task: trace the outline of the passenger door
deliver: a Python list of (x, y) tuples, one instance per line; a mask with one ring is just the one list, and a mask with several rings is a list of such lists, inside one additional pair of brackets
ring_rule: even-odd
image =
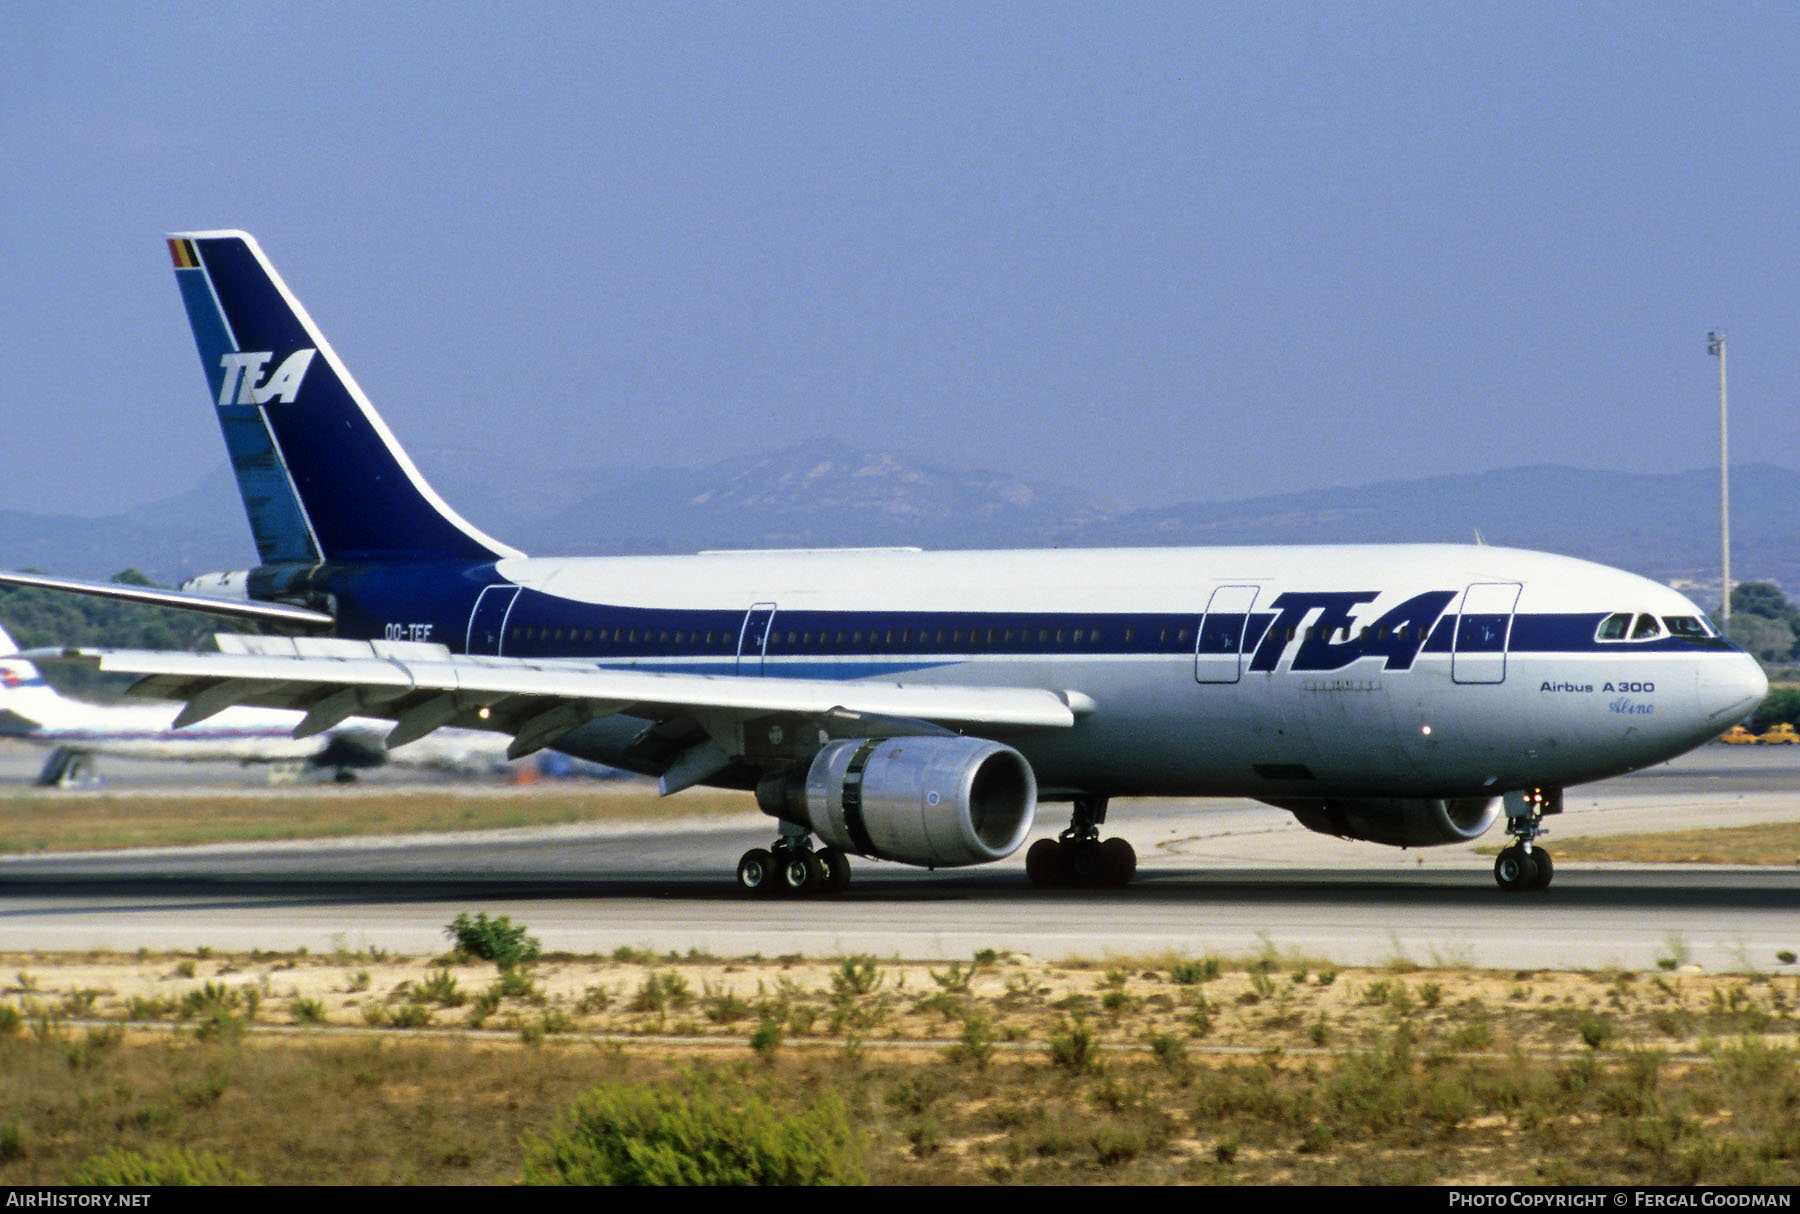
[(1504, 682), (1512, 619), (1523, 586), (1518, 583), (1478, 583), (1467, 586), (1458, 614), (1452, 650), (1452, 678), (1458, 684), (1496, 684)]
[(501, 655), (508, 616), (521, 588), (516, 585), (489, 585), (482, 590), (472, 610), (465, 640), (465, 652), (472, 655)]
[(737, 654), (737, 673), (747, 675), (760, 675), (763, 671), (763, 662), (772, 621), (776, 611), (776, 603), (759, 603), (751, 606), (747, 612), (741, 628)]
[(1230, 684), (1239, 682), (1242, 674), (1244, 641), (1251, 611), (1260, 588), (1251, 584), (1215, 587), (1197, 630), (1194, 674), (1198, 683)]

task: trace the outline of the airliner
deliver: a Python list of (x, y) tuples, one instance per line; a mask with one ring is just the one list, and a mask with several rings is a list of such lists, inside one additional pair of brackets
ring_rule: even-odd
[(514, 757), (547, 748), (657, 778), (665, 795), (700, 784), (753, 791), (774, 838), (742, 855), (735, 878), (745, 892), (841, 893), (854, 856), (934, 868), (999, 862), (1023, 845), (1041, 804), (1067, 804), (1068, 827), (1026, 849), (1025, 872), (1040, 887), (1119, 887), (1133, 879), (1137, 855), (1124, 837), (1103, 837), (1109, 802), (1120, 797), (1250, 797), (1281, 807), (1314, 832), (1399, 847), (1468, 843), (1504, 820), (1494, 879), (1508, 893), (1544, 890), (1554, 867), (1540, 840), (1567, 787), (1659, 763), (1711, 739), (1755, 708), (1767, 690), (1763, 672), (1680, 593), (1641, 577), (1567, 557), (1481, 545), (1386, 545), (970, 552), (897, 549), (707, 552), (669, 557), (533, 558), (475, 528), (432, 490), (257, 243), (242, 231), (197, 231), (168, 238), (174, 271), (257, 548), (259, 565), (164, 592), (15, 574), (6, 579), (243, 615), (294, 635), (219, 635), (214, 653), (73, 649), (34, 655), (137, 676), (135, 692), (184, 702), (179, 727), (242, 704), (299, 710), (298, 736), (315, 735), (354, 714), (389, 720), (395, 745), (450, 725), (500, 732)]
[(494, 734), (469, 730), (446, 730), (392, 755), (381, 738), (390, 726), (381, 721), (351, 718), (322, 735), (297, 739), (292, 733), (301, 715), (290, 710), (234, 708), (183, 730), (172, 726), (181, 705), (146, 702), (103, 705), (67, 695), (51, 686), (33, 663), (22, 658), (10, 634), (0, 627), (0, 738), (15, 738), (52, 748), (36, 784), (64, 788), (93, 779), (95, 756), (269, 764), (272, 771), (295, 766), (326, 774), (340, 782), (354, 779), (355, 772), (392, 762), (462, 772), (495, 770), (504, 767), (503, 744)]

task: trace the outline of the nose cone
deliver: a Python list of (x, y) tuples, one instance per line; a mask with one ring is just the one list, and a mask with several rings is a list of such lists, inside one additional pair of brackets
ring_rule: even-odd
[(1768, 693), (1767, 678), (1756, 660), (1745, 653), (1731, 653), (1705, 663), (1699, 675), (1699, 696), (1701, 709), (1710, 725), (1720, 732), (1749, 714), (1761, 703)]

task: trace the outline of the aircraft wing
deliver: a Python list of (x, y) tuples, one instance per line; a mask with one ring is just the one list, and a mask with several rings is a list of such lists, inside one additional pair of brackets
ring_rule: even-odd
[(38, 663), (65, 662), (139, 677), (132, 693), (186, 703), (175, 725), (191, 724), (233, 705), (296, 709), (306, 714), (294, 734), (309, 737), (353, 715), (394, 720), (387, 744), (397, 747), (446, 725), (511, 733), (508, 758), (517, 758), (554, 743), (590, 722), (621, 713), (653, 722), (634, 745), (642, 765), (661, 772), (665, 794), (701, 782), (749, 756), (776, 758), (829, 737), (1065, 728), (1094, 707), (1078, 692), (1017, 688), (648, 672), (581, 662), (454, 655), (438, 644), (219, 635), (217, 653), (73, 648), (23, 654)]

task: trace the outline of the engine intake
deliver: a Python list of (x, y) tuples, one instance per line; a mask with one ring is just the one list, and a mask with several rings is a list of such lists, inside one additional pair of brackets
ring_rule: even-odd
[(1037, 786), (1031, 767), (1019, 752), (998, 743), (971, 738), (906, 736), (876, 740), (842, 739), (827, 743), (808, 765), (766, 778), (757, 788), (758, 804), (771, 815), (807, 827), (826, 843), (852, 853), (929, 867), (955, 867), (998, 861), (1018, 848), (1029, 832), (1036, 806)]
[(1292, 812), (1301, 825), (1312, 831), (1347, 839), (1375, 842), (1398, 847), (1433, 846), (1473, 841), (1487, 831), (1498, 817), (1499, 805), (1497, 798), (1461, 798), (1439, 799), (1415, 798), (1330, 798), (1315, 800), (1270, 802)]

